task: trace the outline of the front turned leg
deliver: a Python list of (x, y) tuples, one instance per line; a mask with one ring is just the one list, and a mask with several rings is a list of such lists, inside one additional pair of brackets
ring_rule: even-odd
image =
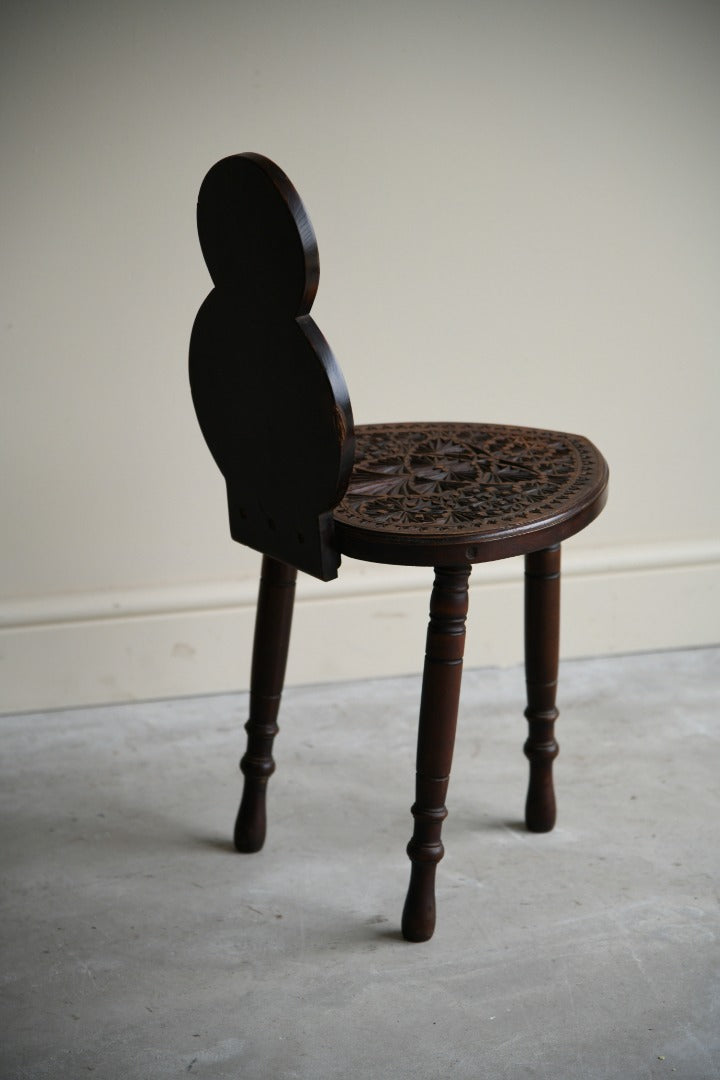
[(417, 752), (416, 799), (411, 811), (414, 818), (414, 832), (407, 849), (412, 865), (410, 883), (402, 918), (402, 933), (406, 940), (416, 942), (428, 940), (433, 934), (436, 918), (434, 883), (436, 868), (444, 853), (441, 837), (442, 824), (447, 815), (445, 803), (453, 754), (463, 661), (470, 566), (435, 568), (435, 579), (432, 591), (420, 710)]
[(554, 724), (559, 712), (555, 706), (558, 673), (560, 594), (560, 544), (527, 555), (525, 561), (525, 661), (528, 707), (524, 712), (529, 724), (529, 734), (523, 749), (531, 764), (525, 814), (527, 828), (534, 832), (546, 832), (553, 829), (557, 817), (552, 771), (553, 762), (559, 750), (554, 734)]
[(278, 731), (277, 718), (285, 674), (292, 618), (297, 569), (265, 555), (262, 564), (254, 637), (249, 708), (249, 718), (245, 726), (248, 735), (246, 752), (239, 763), (244, 777), (244, 788), (234, 830), (234, 843), (238, 851), (248, 853), (261, 850), (266, 832), (266, 790), (268, 781), (275, 769), (272, 753), (273, 740)]

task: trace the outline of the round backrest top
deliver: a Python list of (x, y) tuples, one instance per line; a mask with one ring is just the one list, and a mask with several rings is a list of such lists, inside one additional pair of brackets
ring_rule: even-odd
[(232, 290), (235, 300), (253, 319), (267, 314), (303, 315), (309, 312), (316, 294), (319, 280), (319, 257), (314, 231), (298, 193), (285, 173), (269, 159), (253, 152), (228, 156), (215, 164), (205, 176), (199, 192), (197, 211), (198, 232), (203, 255), (216, 288)]

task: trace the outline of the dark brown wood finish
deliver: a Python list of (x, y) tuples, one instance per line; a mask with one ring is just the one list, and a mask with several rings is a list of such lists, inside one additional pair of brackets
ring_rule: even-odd
[(584, 436), (508, 425), (433, 422), (368, 425), (355, 429), (345, 382), (326, 341), (308, 314), (318, 285), (319, 267), (315, 236), (299, 197), (286, 175), (267, 158), (249, 153), (224, 159), (209, 171), (199, 194), (198, 225), (202, 248), (215, 286), (198, 313), (191, 338), (190, 370), (193, 399), (206, 441), (227, 481), (231, 536), (264, 553), (253, 653), (247, 750), (240, 765), (246, 779), (234, 836), (238, 851), (258, 851), (266, 836), (266, 784), (274, 769), (272, 750), (287, 658), (297, 568), (327, 580), (336, 576), (341, 554), (374, 562), (435, 567), (420, 708), (413, 835), (407, 850), (413, 867), (402, 919), (402, 934), (410, 941), (428, 940), (435, 927), (435, 873), (444, 852), (441, 837), (457, 719), (471, 565), (523, 554), (526, 560), (525, 615), (529, 781), (525, 820), (532, 831), (548, 831), (556, 819), (551, 765), (557, 753), (554, 730), (559, 638), (560, 543), (586, 527), (601, 511), (607, 498), (608, 468), (600, 453)]
[(440, 832), (448, 811), (445, 805), (453, 754), (460, 690), (465, 639), (465, 626), (468, 607), (468, 583), (471, 566), (437, 568), (431, 597), (419, 721), (416, 770), (416, 799), (411, 811), (414, 819), (414, 832), (406, 850), (412, 864), (410, 883), (402, 918), (402, 932), (406, 940), (417, 942), (428, 940), (434, 932), (436, 917), (434, 884), (437, 864), (445, 854)]
[(297, 569), (264, 555), (259, 589), (252, 662), (249, 702), (249, 718), (245, 726), (248, 737), (246, 752), (239, 763), (244, 777), (243, 794), (235, 825), (234, 841), (237, 851), (248, 853), (259, 851), (264, 844), (266, 832), (266, 795), (267, 783), (275, 768), (272, 752), (274, 738), (278, 731), (277, 720), (285, 674), (293, 611)]
[(343, 554), (370, 561), (430, 566), (485, 562), (522, 554), (558, 543), (586, 526), (601, 512), (607, 497), (607, 464), (594, 446), (583, 436), (505, 425), (430, 422), (356, 426), (355, 464), (345, 496), (334, 512), (337, 542)]
[(206, 442), (226, 480), (232, 538), (325, 580), (336, 577), (340, 559), (334, 537), (333, 509), (347, 486), (353, 459), (353, 419), (345, 381), (327, 342), (309, 314), (319, 280), (318, 250), (312, 226), (294, 187), (279, 167), (257, 154), (242, 154), (223, 159), (208, 172), (199, 192), (197, 215), (202, 250), (215, 286), (197, 313), (190, 342), (190, 381), (195, 408)]
[(523, 750), (531, 763), (525, 815), (527, 828), (535, 832), (546, 832), (553, 829), (556, 819), (556, 804), (553, 784), (552, 767), (559, 750), (554, 734), (554, 725), (559, 713), (555, 705), (558, 673), (560, 616), (560, 581), (561, 551), (560, 545), (528, 554), (525, 558), (525, 664), (528, 707), (525, 712), (530, 731)]

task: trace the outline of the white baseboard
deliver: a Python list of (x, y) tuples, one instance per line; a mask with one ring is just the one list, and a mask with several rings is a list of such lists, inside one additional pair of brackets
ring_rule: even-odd
[[(247, 687), (257, 581), (244, 581), (11, 601), (0, 606), (0, 712), (15, 712), (239, 690)], [(710, 645), (720, 642), (720, 542), (691, 542), (563, 552), (563, 658)], [(287, 685), (393, 675), (421, 671), (432, 570), (374, 566), (346, 561), (336, 582), (325, 584), (304, 577), (298, 586)], [(508, 665), (522, 660), (522, 560), (515, 559), (473, 568), (466, 660), (467, 666)]]

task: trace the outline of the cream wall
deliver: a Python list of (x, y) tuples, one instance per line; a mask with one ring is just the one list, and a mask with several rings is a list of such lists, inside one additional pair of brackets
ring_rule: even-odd
[[(720, 8), (701, 2), (422, 1), (94, 2), (4, 3), (1, 27), (2, 187), (2, 558), (0, 568), (0, 700), (6, 710), (221, 690), (245, 685), (258, 557), (229, 541), (221, 483), (194, 421), (186, 380), (187, 341), (194, 313), (210, 285), (194, 234), (194, 202), (201, 177), (217, 158), (243, 149), (257, 149), (280, 162), (303, 194), (318, 233), (323, 273), (314, 314), (344, 368), (357, 419), (481, 419), (559, 427), (588, 434), (611, 462), (611, 498), (603, 518), (565, 547), (564, 656), (709, 643), (719, 640), (718, 345), (720, 338)], [(415, 670), (421, 665), (429, 573), (366, 567), (346, 561), (339, 582), (301, 586), (289, 678), (297, 682)], [(507, 663), (520, 659), (520, 566), (514, 561), (475, 571), (468, 652), (470, 664)]]

